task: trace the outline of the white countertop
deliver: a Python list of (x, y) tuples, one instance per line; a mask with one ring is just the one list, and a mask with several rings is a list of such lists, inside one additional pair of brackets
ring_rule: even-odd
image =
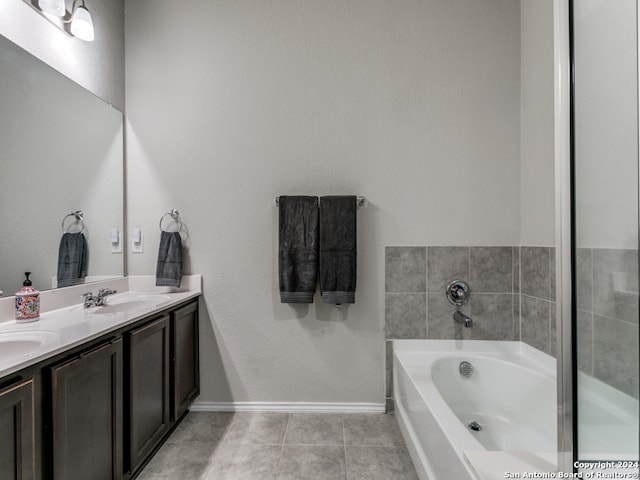
[[(181, 289), (169, 287), (155, 287), (155, 276), (136, 276), (120, 278), (91, 284), (41, 292), (41, 314), (39, 320), (31, 323), (17, 323), (13, 318), (14, 297), (5, 297), (0, 300), (0, 378), (5, 376), (137, 321), (196, 297), (202, 293), (202, 277), (198, 275), (183, 276)], [(96, 291), (101, 288), (115, 289), (118, 293), (108, 298), (106, 307), (83, 308), (81, 294), (86, 291)], [(9, 348), (2, 348), (2, 338), (14, 341)], [(38, 343), (42, 344), (36, 348), (28, 348)]]

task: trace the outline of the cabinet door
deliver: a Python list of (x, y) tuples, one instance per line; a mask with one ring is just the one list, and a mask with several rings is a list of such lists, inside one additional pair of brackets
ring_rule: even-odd
[(169, 414), (169, 316), (167, 315), (159, 319), (134, 330), (128, 334), (129, 364), (129, 466), (132, 473), (154, 449), (170, 427)]
[(172, 331), (172, 420), (174, 421), (180, 418), (186, 411), (195, 398), (199, 395), (199, 346), (198, 323), (198, 305), (196, 301), (172, 313), (171, 327)]
[(114, 480), (123, 478), (123, 392), (122, 339), (118, 338), (103, 344), (51, 369), (52, 392), (53, 476), (55, 480), (69, 479)]
[(0, 478), (8, 480), (30, 480), (34, 479), (35, 438), (34, 433), (34, 389), (33, 378), (30, 378), (0, 390)]

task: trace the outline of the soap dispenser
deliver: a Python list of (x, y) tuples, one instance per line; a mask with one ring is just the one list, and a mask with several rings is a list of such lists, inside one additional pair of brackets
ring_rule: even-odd
[(39, 319), (40, 309), (40, 292), (33, 287), (30, 278), (31, 272), (25, 272), (26, 279), (23, 283), (23, 287), (15, 293), (15, 317), (17, 323), (25, 323), (37, 321)]

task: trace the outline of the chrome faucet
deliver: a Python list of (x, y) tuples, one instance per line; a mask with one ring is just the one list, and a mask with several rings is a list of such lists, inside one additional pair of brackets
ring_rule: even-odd
[(470, 328), (473, 326), (473, 322), (471, 318), (460, 311), (456, 309), (456, 311), (453, 316), (453, 317), (455, 321), (464, 324), (465, 328)]
[(453, 280), (446, 288), (447, 297), (450, 303), (456, 307), (456, 310), (453, 316), (455, 322), (462, 323), (467, 328), (472, 328), (473, 322), (471, 318), (460, 311), (460, 309), (469, 299), (471, 292), (470, 288), (464, 281), (458, 280)]
[(105, 301), (107, 297), (116, 293), (116, 290), (108, 289), (100, 289), (95, 297), (92, 292), (86, 292), (81, 295), (85, 299), (83, 304), (84, 308), (89, 308), (97, 306), (103, 306), (106, 304)]

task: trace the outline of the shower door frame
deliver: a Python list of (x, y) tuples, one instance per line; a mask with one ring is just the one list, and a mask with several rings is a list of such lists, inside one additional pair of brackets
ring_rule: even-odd
[(570, 0), (554, 0), (554, 137), (556, 212), (556, 294), (557, 304), (556, 315), (557, 355), (557, 397), (558, 471), (567, 473), (574, 472), (575, 453), (574, 448), (574, 438), (576, 426), (574, 409), (575, 387), (573, 368), (575, 358), (572, 297), (573, 273), (573, 233), (571, 142), (573, 136), (571, 130), (571, 68), (570, 45)]

